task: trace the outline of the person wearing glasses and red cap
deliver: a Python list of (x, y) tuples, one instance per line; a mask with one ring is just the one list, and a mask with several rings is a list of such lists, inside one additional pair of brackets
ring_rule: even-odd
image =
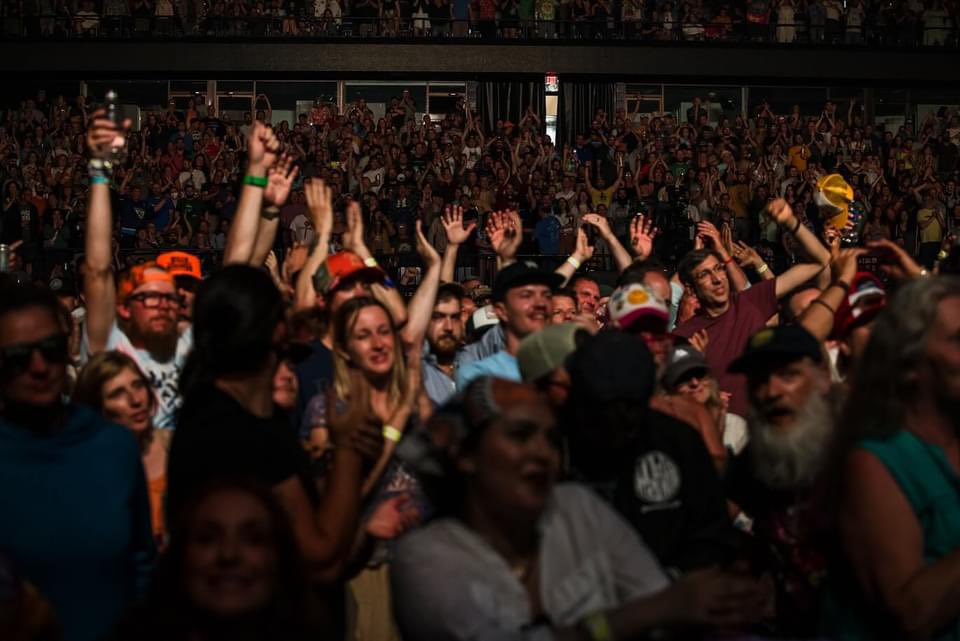
[(112, 218), (109, 189), (109, 162), (113, 149), (124, 144), (124, 131), (101, 114), (96, 114), (88, 134), (88, 145), (91, 155), (90, 171), (91, 181), (87, 223), (84, 289), (87, 312), (81, 340), (81, 363), (92, 355), (107, 350), (118, 350), (132, 357), (149, 379), (159, 402), (154, 423), (159, 430), (175, 428), (175, 413), (180, 404), (178, 385), (180, 372), (193, 343), (191, 329), (181, 331), (178, 325), (181, 298), (173, 275), (156, 262), (145, 262), (115, 276), (112, 270)]

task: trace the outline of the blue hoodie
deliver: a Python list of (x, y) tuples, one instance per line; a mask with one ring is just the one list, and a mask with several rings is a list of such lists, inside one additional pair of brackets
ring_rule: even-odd
[(64, 641), (93, 641), (103, 638), (115, 625), (121, 613), (146, 588), (155, 553), (145, 475), (138, 446), (131, 432), (110, 422), (88, 408), (69, 405), (65, 427), (50, 436), (39, 436), (0, 417), (0, 552), (12, 560), (23, 577), (34, 585), (52, 605), (64, 630)]

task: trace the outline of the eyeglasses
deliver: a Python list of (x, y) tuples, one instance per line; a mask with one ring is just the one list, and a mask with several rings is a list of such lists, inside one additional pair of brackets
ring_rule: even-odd
[(178, 307), (181, 303), (181, 296), (174, 294), (147, 292), (135, 294), (128, 297), (128, 300), (137, 301), (146, 308), (155, 308), (160, 307), (161, 303), (171, 306)]
[(66, 334), (55, 334), (31, 343), (22, 343), (0, 348), (0, 367), (18, 372), (23, 372), (29, 368), (34, 351), (39, 351), (44, 360), (52, 364), (61, 364), (66, 362), (68, 358), (68, 338)]
[(720, 263), (711, 269), (706, 269), (699, 272), (695, 275), (695, 279), (699, 282), (705, 281), (713, 275), (718, 275), (725, 274), (726, 268), (724, 264)]

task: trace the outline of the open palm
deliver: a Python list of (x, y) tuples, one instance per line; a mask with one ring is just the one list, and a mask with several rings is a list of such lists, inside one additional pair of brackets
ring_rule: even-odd
[(647, 218), (642, 214), (638, 214), (631, 223), (630, 228), (630, 232), (631, 246), (639, 259), (643, 260), (647, 258), (652, 254), (653, 248), (653, 242), (660, 231), (653, 224), (652, 218)]
[(279, 159), (268, 171), (268, 183), (264, 190), (264, 199), (274, 206), (279, 207), (283, 206), (289, 196), (293, 181), (298, 173), (299, 168), (293, 165), (293, 157), (285, 153)]

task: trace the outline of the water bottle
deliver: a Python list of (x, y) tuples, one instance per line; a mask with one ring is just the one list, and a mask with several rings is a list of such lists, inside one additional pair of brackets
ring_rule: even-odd
[(0, 244), (0, 272), (5, 272), (9, 271), (10, 255), (10, 246), (6, 244)]

